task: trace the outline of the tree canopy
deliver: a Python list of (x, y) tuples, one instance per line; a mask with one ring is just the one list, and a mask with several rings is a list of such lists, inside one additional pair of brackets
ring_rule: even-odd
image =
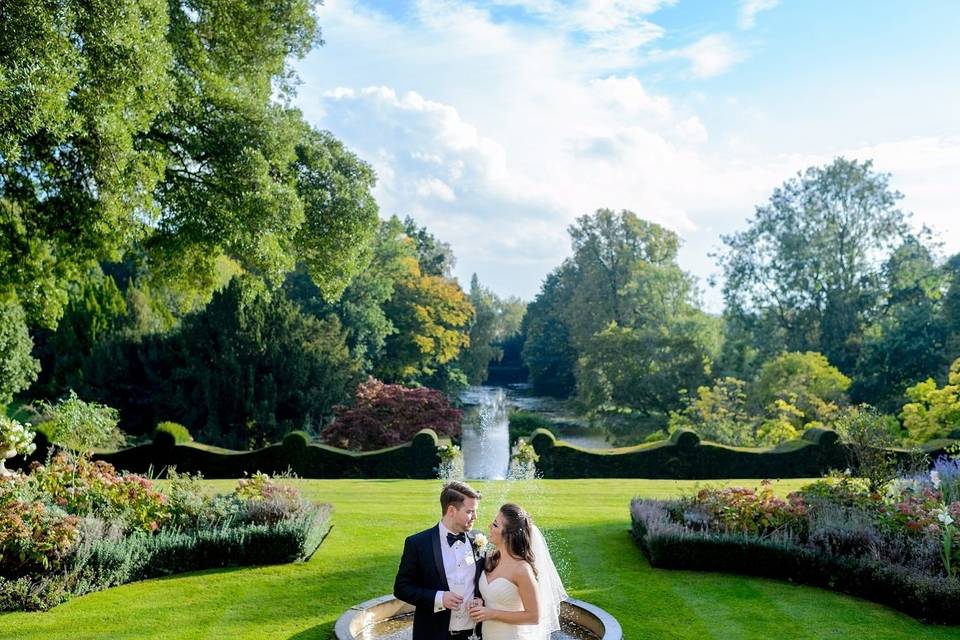
[(576, 388), (577, 396), (595, 417), (633, 416), (665, 423), (667, 412), (679, 406), (683, 391), (707, 382), (711, 361), (719, 347), (719, 325), (695, 307), (692, 279), (675, 264), (680, 239), (665, 227), (640, 219), (633, 212), (601, 209), (594, 214), (580, 217), (569, 229), (574, 255), (549, 275), (536, 299), (529, 305), (524, 323), (526, 338), (523, 354), (535, 387), (547, 392), (568, 393)]
[(851, 373), (859, 355), (863, 328), (876, 317), (882, 298), (882, 269), (894, 251), (912, 238), (907, 215), (896, 206), (903, 195), (889, 188), (889, 175), (874, 172), (871, 161), (861, 162), (839, 158), (826, 167), (812, 167), (776, 188), (768, 203), (758, 206), (747, 230), (722, 237), (728, 249), (721, 257), (725, 278), (724, 293), (728, 315), (752, 318), (754, 323), (768, 317), (780, 331), (772, 336), (778, 343), (764, 346), (769, 356), (781, 350), (820, 352), (843, 371)]
[[(334, 300), (369, 260), (368, 244), (378, 224), (373, 171), (330, 134), (313, 129), (289, 103), (294, 84), (292, 62), (321, 42), (314, 12), (315, 0), (276, 0), (254, 3), (207, 0), (121, 0), (107, 4), (62, 0), (55, 2), (13, 2), (0, 5), (0, 300), (10, 300), (25, 312), (11, 316), (33, 326), (57, 327), (71, 291), (99, 262), (120, 260), (126, 252), (137, 253), (146, 278), (198, 291), (206, 301), (218, 283), (218, 261), (225, 255), (249, 273), (273, 284), (300, 261), (326, 297)], [(30, 376), (19, 366), (20, 378), (1, 383), (21, 389)]]

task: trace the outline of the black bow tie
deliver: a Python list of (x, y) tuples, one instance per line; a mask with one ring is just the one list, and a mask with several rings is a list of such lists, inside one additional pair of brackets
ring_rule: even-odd
[(466, 539), (465, 533), (462, 532), (458, 534), (454, 534), (449, 532), (446, 535), (448, 545), (452, 546), (458, 539), (461, 543), (465, 543)]

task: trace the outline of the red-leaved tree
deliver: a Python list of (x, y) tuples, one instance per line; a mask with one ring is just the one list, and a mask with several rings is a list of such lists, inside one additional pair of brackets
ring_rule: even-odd
[(334, 407), (336, 419), (324, 429), (322, 434), (327, 443), (334, 446), (358, 450), (368, 450), (398, 445), (411, 441), (417, 432), (425, 428), (431, 428), (440, 436), (460, 437), (462, 412), (451, 406), (445, 395), (436, 390), (424, 387), (412, 388), (394, 384), (386, 384), (372, 377), (356, 387), (354, 404), (350, 408), (342, 405)]

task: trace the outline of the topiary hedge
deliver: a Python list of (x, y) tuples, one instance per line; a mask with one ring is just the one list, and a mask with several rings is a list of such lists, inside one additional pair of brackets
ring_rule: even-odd
[(160, 422), (156, 427), (153, 434), (153, 443), (163, 446), (171, 446), (175, 444), (182, 444), (193, 441), (193, 439), (188, 429), (183, 425), (173, 422)]
[[(440, 439), (430, 428), (418, 432), (411, 443), (373, 451), (357, 452), (311, 443), (307, 433), (296, 431), (289, 433), (282, 443), (247, 452), (229, 450), (191, 442), (177, 443), (169, 430), (158, 431), (153, 443), (111, 452), (100, 452), (93, 457), (108, 462), (119, 469), (139, 473), (163, 476), (170, 466), (182, 473), (200, 473), (206, 478), (235, 478), (259, 472), (271, 474), (283, 473), (289, 470), (304, 478), (401, 478), (424, 479), (435, 478), (440, 462), (438, 450)], [(13, 458), (7, 466), (14, 469), (25, 469), (32, 460), (45, 461), (50, 445), (49, 440), (38, 432), (36, 452), (27, 459)]]
[[(538, 429), (532, 434), (531, 441), (540, 459), (536, 467), (544, 478), (632, 478), (695, 479), (819, 477), (833, 469), (845, 469), (848, 465), (849, 456), (835, 431), (811, 427), (801, 439), (784, 442), (772, 448), (738, 448), (702, 441), (694, 431), (676, 430), (668, 440), (615, 449), (586, 449), (559, 441), (548, 429)], [(956, 441), (942, 440), (926, 444), (922, 449), (933, 458), (944, 453), (946, 448)], [(893, 456), (905, 459), (911, 454), (905, 450), (891, 449)]]

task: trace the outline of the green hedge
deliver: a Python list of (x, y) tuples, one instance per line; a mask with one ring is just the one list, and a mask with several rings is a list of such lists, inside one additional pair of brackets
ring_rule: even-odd
[(520, 437), (527, 438), (535, 431), (540, 428), (547, 428), (550, 424), (548, 420), (540, 414), (535, 412), (519, 410), (514, 410), (509, 413), (509, 424), (508, 422), (509, 440), (511, 447)]
[[(289, 470), (304, 478), (401, 478), (424, 479), (435, 478), (440, 461), (437, 449), (441, 441), (433, 430), (425, 429), (418, 432), (411, 443), (369, 452), (355, 452), (328, 446), (309, 443), (309, 436), (302, 432), (290, 432), (282, 443), (247, 452), (229, 450), (191, 442), (176, 444), (170, 434), (165, 432), (152, 443), (110, 452), (97, 452), (93, 458), (113, 464), (116, 468), (136, 473), (163, 476), (167, 468), (174, 467), (181, 473), (202, 473), (205, 478), (236, 478), (259, 471), (267, 474), (283, 473)], [(45, 435), (39, 432), (36, 439), (37, 449), (28, 459), (14, 457), (7, 466), (14, 469), (24, 468), (33, 460), (45, 461), (50, 444)]]
[[(540, 459), (536, 467), (544, 478), (608, 478), (695, 479), (819, 477), (832, 469), (843, 469), (849, 466), (847, 451), (833, 430), (812, 428), (806, 431), (801, 439), (782, 443), (773, 448), (759, 449), (733, 447), (702, 441), (694, 431), (678, 430), (668, 440), (615, 449), (586, 449), (559, 441), (548, 429), (538, 429), (532, 435), (532, 443)], [(933, 457), (943, 454), (954, 440), (941, 440), (927, 444), (923, 449)], [(894, 455), (901, 458), (910, 456), (906, 450), (892, 449)]]
[(194, 441), (188, 429), (184, 426), (174, 422), (160, 422), (154, 430), (153, 439), (154, 444), (164, 445), (181, 444)]
[(920, 574), (898, 566), (886, 564), (867, 558), (841, 558), (820, 553), (784, 541), (737, 534), (691, 534), (668, 526), (651, 533), (640, 519), (633, 517), (632, 534), (652, 566), (657, 568), (724, 572), (787, 580), (833, 590), (868, 599), (904, 612), (922, 621), (944, 624), (960, 625), (960, 584), (957, 580)]

